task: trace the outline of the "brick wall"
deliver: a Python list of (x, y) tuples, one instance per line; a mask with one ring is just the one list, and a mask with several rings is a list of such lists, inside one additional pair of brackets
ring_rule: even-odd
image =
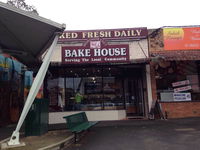
[(178, 118), (195, 117), (200, 117), (200, 102), (164, 102), (166, 103), (162, 102), (161, 103), (161, 104), (163, 112), (164, 114), (166, 111), (168, 118)]
[(149, 31), (148, 29), (149, 39), (148, 37), (149, 43), (149, 50), (150, 52), (157, 51), (163, 51), (164, 49), (163, 36), (163, 32), (162, 34), (163, 30), (161, 29), (150, 29)]

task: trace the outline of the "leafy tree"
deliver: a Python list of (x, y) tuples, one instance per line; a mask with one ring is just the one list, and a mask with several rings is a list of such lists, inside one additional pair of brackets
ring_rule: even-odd
[(7, 0), (7, 4), (20, 9), (26, 11), (34, 13), (38, 15), (39, 15), (35, 7), (30, 5), (26, 4), (25, 0)]

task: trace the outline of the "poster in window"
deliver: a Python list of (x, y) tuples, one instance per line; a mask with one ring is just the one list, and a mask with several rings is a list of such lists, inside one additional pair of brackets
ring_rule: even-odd
[(175, 101), (191, 101), (191, 93), (173, 93), (174, 102)]

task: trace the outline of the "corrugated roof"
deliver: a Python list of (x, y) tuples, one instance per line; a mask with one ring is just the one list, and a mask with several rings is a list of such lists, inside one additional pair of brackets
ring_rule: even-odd
[(50, 46), (55, 36), (56, 31), (57, 32), (63, 32), (65, 26), (39, 16), (13, 7), (1, 2), (0, 3), (0, 48), (2, 52), (8, 53), (16, 58), (23, 63), (29, 66), (41, 62), (39, 58), (44, 51)]
[(165, 59), (166, 60), (172, 61), (175, 60), (179, 61), (190, 60), (200, 60), (200, 50), (186, 50), (188, 51), (184, 50), (172, 50), (168, 51), (164, 50), (166, 51), (154, 51), (150, 52), (151, 57), (161, 57)]

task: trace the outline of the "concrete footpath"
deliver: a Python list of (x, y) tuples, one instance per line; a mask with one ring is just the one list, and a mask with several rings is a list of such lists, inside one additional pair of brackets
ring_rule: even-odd
[(50, 131), (47, 133), (43, 135), (39, 136), (35, 136), (23, 137), (23, 135), (20, 139), (20, 143), (25, 143), (25, 146), (15, 147), (14, 145), (13, 147), (7, 146), (7, 142), (5, 142), (9, 140), (4, 140), (0, 142), (1, 146), (0, 150), (1, 149), (2, 150), (8, 149), (9, 150), (46, 150), (61, 149), (64, 147), (66, 147), (73, 142), (74, 138), (74, 135), (68, 131), (66, 130), (58, 130), (56, 131)]
[(65, 126), (64, 124), (65, 128), (63, 128), (63, 125), (59, 126), (57, 124), (54, 128), (50, 127), (51, 131), (43, 135), (39, 136), (31, 136), (25, 137), (24, 135), (23, 128), (22, 131), (20, 133), (20, 143), (25, 143), (25, 146), (15, 147), (9, 147), (7, 146), (7, 142), (8, 140), (15, 128), (15, 125), (9, 125), (0, 129), (0, 150), (6, 150), (4, 149), (11, 150), (47, 150), (63, 149), (63, 147), (67, 147), (70, 144), (74, 142), (74, 135), (66, 129), (66, 124)]

